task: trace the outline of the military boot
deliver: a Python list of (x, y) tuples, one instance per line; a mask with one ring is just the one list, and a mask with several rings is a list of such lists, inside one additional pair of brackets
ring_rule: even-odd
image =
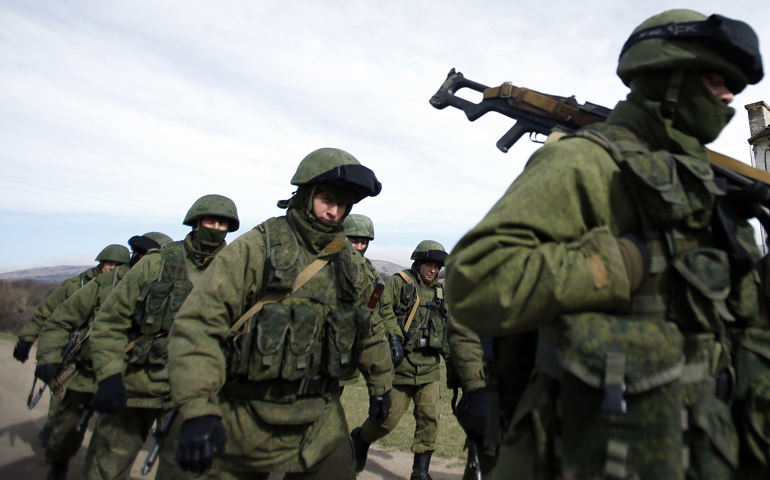
[(64, 460), (59, 462), (53, 463), (47, 477), (47, 480), (66, 480), (67, 476), (69, 460)]
[(355, 470), (357, 474), (364, 470), (366, 463), (368, 454), (368, 450), (371, 444), (360, 439), (361, 427), (357, 427), (350, 433), (353, 441), (355, 460)]
[(415, 454), (414, 459), (413, 467), (413, 471), (411, 475), (410, 480), (433, 480), (428, 473), (431, 457), (433, 451), (428, 451), (421, 454)]

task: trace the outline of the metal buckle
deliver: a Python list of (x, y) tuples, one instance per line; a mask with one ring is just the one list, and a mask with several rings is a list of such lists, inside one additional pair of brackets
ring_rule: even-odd
[(606, 413), (625, 414), (627, 410), (627, 405), (623, 396), (626, 389), (626, 384), (624, 382), (620, 384), (605, 384), (603, 388), (605, 395), (601, 405), (602, 412)]
[[(505, 82), (501, 85), (500, 90), (500, 98), (511, 98), (512, 96), (513, 90), (513, 86), (511, 82)], [(505, 91), (506, 86), (507, 88), (507, 94)]]
[(423, 338), (418, 339), (416, 343), (415, 348), (424, 348), (428, 346), (428, 339), (423, 337)]

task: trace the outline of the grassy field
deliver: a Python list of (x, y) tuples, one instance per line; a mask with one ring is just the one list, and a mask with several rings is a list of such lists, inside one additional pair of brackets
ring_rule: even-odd
[[(465, 435), (452, 413), (450, 402), (452, 395), (452, 391), (446, 389), (446, 368), (442, 361), (441, 368), (441, 417), (437, 442), (436, 455), (449, 458), (457, 458), (459, 463), (464, 465), (465, 454), (463, 450)], [(358, 383), (346, 386), (341, 398), (350, 430), (362, 424), (368, 415), (369, 397), (363, 377), (359, 377)], [(410, 453), (415, 429), (415, 423), (412, 404), (402, 418), (395, 430), (375, 444), (388, 448), (393, 448)]]
[(0, 340), (5, 340), (9, 341), (16, 342), (18, 341), (18, 337), (15, 336), (4, 332), (0, 331)]

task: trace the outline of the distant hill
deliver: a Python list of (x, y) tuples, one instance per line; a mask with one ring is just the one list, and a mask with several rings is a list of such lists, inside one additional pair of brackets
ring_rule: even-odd
[(0, 280), (17, 280), (32, 279), (40, 281), (59, 283), (88, 269), (95, 265), (83, 266), (77, 266), (61, 265), (63, 266), (43, 267), (0, 273)]
[(391, 262), (380, 260), (370, 259), (371, 263), (375, 266), (376, 270), (381, 274), (385, 274), (391, 276), (400, 271), (407, 269), (407, 267), (401, 266)]

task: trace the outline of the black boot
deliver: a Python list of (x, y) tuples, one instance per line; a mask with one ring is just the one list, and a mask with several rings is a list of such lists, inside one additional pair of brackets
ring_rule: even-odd
[(415, 454), (414, 458), (413, 471), (410, 480), (433, 480), (428, 473), (431, 457), (433, 451), (428, 451), (421, 454)]
[(51, 430), (47, 424), (43, 426), (43, 429), (39, 432), (38, 436), (40, 440), (43, 447), (47, 447), (48, 443), (49, 443), (52, 432), (52, 428)]
[(66, 480), (67, 476), (68, 466), (68, 460), (64, 460), (59, 462), (53, 463), (47, 477), (47, 480)]
[(351, 436), (353, 441), (355, 460), (355, 470), (357, 474), (364, 470), (366, 463), (370, 444), (360, 439), (361, 427), (357, 427), (352, 431)]

